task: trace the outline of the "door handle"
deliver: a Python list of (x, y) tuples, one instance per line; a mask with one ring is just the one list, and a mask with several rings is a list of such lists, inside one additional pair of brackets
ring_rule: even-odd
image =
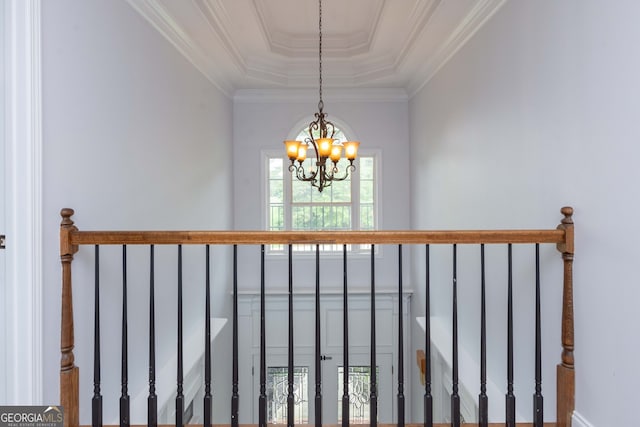
[(331, 356), (321, 355), (320, 358), (320, 360), (324, 361), (325, 360), (332, 360), (332, 357)]

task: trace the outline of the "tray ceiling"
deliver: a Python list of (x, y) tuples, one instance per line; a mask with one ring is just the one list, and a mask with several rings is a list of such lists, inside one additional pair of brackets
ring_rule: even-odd
[[(309, 89), (318, 87), (318, 4), (316, 0), (127, 0), (129, 4), (159, 31), (203, 74), (227, 94), (232, 95), (238, 90), (291, 88)], [(425, 84), (461, 46), (504, 4), (506, 0), (323, 0), (323, 88), (397, 88), (412, 94)]]

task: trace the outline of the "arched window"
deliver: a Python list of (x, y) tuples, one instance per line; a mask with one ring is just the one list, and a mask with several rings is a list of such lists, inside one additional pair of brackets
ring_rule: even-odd
[[(378, 156), (374, 152), (369, 152), (361, 147), (359, 155), (355, 162), (356, 169), (345, 181), (334, 182), (321, 193), (308, 182), (299, 181), (288, 170), (290, 162), (283, 151), (266, 155), (267, 183), (266, 187), (267, 213), (267, 230), (372, 230), (377, 228), (377, 217), (376, 213)], [(303, 164), (306, 171), (315, 168), (315, 153), (309, 149), (307, 159)], [(336, 127), (334, 138), (343, 142), (349, 139), (343, 130)], [(296, 245), (295, 251), (315, 251), (314, 245)], [(302, 140), (308, 135), (308, 128), (302, 128), (295, 139)], [(323, 251), (343, 250), (341, 246), (324, 245)], [(344, 171), (349, 161), (341, 159), (338, 166), (340, 171)], [(282, 246), (273, 245), (271, 251), (285, 250)], [(361, 248), (349, 248), (358, 252)]]

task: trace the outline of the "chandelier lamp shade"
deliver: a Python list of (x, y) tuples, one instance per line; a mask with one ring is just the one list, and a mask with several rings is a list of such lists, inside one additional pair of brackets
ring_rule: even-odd
[[(319, 93), (318, 111), (315, 115), (315, 119), (308, 125), (307, 134), (303, 141), (297, 140), (284, 140), (287, 155), (290, 161), (289, 170), (298, 180), (308, 182), (320, 192), (327, 187), (331, 186), (332, 182), (345, 180), (355, 169), (354, 160), (356, 160), (359, 143), (358, 141), (347, 141), (343, 143), (334, 138), (336, 129), (333, 123), (327, 120), (322, 97), (322, 0), (319, 0)], [(316, 162), (315, 169), (305, 170), (303, 164), (307, 157), (307, 152), (310, 148), (314, 149)], [(350, 162), (341, 172), (339, 169), (338, 164), (343, 155), (343, 149), (345, 158)]]

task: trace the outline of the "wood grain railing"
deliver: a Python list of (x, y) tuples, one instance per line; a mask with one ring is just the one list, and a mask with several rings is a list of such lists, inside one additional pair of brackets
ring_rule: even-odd
[[(385, 245), (399, 245), (399, 253), (401, 258), (401, 245), (452, 245), (454, 249), (456, 244), (508, 244), (556, 244), (564, 262), (562, 316), (562, 349), (561, 362), (557, 367), (557, 422), (543, 424), (541, 415), (534, 423), (521, 423), (517, 426), (541, 425), (571, 426), (571, 418), (574, 407), (575, 378), (574, 359), (573, 281), (572, 270), (574, 251), (574, 227), (572, 218), (573, 208), (566, 207), (561, 210), (564, 217), (557, 229), (539, 230), (424, 231), (394, 231), (306, 232), (288, 231), (276, 232), (254, 231), (79, 231), (72, 219), (73, 209), (61, 210), (60, 251), (62, 267), (62, 283), (60, 397), (65, 412), (64, 427), (76, 427), (79, 423), (79, 408), (78, 369), (74, 361), (74, 331), (71, 264), (75, 254), (82, 245), (231, 245), (263, 245), (280, 244), (284, 245), (305, 244), (319, 245), (326, 244), (346, 245), (354, 244)], [(102, 425), (101, 404), (94, 407), (93, 425)], [(428, 419), (430, 399), (425, 398), (425, 417), (424, 426), (440, 426)], [(404, 405), (403, 384), (399, 383), (398, 403)], [(374, 260), (372, 249), (372, 296), (375, 273)], [(399, 410), (398, 425), (404, 425), (404, 412)], [(402, 292), (402, 262), (400, 258), (400, 292)], [(232, 417), (232, 425), (238, 425), (237, 411)], [(211, 424), (211, 414), (205, 417), (206, 427)], [(460, 425), (453, 415), (453, 426)], [(128, 418), (125, 423), (121, 415), (121, 425), (128, 425)], [(486, 420), (479, 425), (492, 426)], [(345, 253), (345, 289), (346, 285), (346, 257)], [(210, 388), (206, 393), (210, 403)], [(507, 425), (515, 425), (515, 420), (511, 423), (507, 419)], [(372, 299), (372, 311), (376, 300)], [(429, 354), (425, 363), (429, 366)], [(262, 426), (267, 424), (261, 419)], [(264, 323), (261, 327), (264, 335)], [(429, 330), (427, 325), (427, 343)], [(375, 366), (375, 354), (372, 359)]]

